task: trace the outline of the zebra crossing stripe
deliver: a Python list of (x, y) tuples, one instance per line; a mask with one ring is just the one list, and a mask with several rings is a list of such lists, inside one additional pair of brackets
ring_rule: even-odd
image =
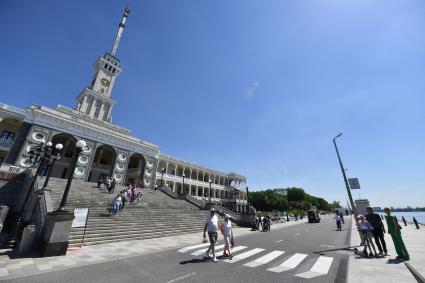
[(285, 271), (290, 270), (294, 268), (304, 260), (307, 256), (307, 254), (304, 254), (296, 253), (280, 265), (266, 270), (278, 273)]
[(327, 274), (331, 266), (333, 259), (332, 257), (320, 256), (312, 267), (309, 271), (297, 274), (295, 276), (309, 279)]
[(180, 253), (184, 253), (190, 250), (200, 248), (209, 246), (209, 243), (203, 243), (205, 244), (201, 244), (193, 246), (186, 247), (179, 250), (177, 251)]
[(239, 254), (233, 257), (232, 260), (228, 259), (224, 260), (224, 262), (226, 262), (233, 263), (244, 259), (259, 253), (265, 250), (261, 248), (256, 248), (251, 250), (250, 250), (241, 254)]
[(231, 252), (232, 254), (236, 252), (247, 248), (246, 246), (238, 246), (233, 248), (232, 247)]
[[(197, 256), (201, 255), (206, 252), (206, 251), (205, 247), (204, 249), (201, 249), (196, 251), (190, 254), (193, 255)], [(216, 251), (220, 250), (224, 248), (224, 244), (220, 245), (215, 247), (215, 251)]]
[(275, 250), (253, 261), (244, 264), (244, 266), (252, 267), (256, 267), (267, 263), (273, 260), (283, 254), (284, 254), (284, 251), (279, 251)]

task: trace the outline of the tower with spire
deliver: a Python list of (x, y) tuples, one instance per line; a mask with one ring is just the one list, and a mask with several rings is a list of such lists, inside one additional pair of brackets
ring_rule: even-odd
[(126, 7), (121, 21), (118, 30), (111, 53), (106, 53), (97, 60), (93, 65), (94, 71), (94, 77), (90, 86), (83, 89), (83, 90), (77, 98), (77, 105), (76, 110), (85, 114), (92, 118), (104, 121), (111, 121), (112, 108), (116, 102), (111, 96), (112, 91), (116, 78), (122, 71), (119, 59), (115, 56), (130, 10)]

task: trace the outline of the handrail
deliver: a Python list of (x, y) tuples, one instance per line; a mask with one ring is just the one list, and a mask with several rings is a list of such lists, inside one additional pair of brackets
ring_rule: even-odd
[(201, 209), (204, 209), (205, 207), (205, 202), (198, 199), (188, 194), (186, 196), (185, 194), (185, 199), (189, 202), (195, 205)]
[(240, 220), (240, 213), (237, 213), (230, 210), (220, 205), (216, 204), (214, 204), (214, 208), (218, 211), (219, 211), (219, 213), (223, 215), (225, 214), (229, 214), (231, 218), (233, 218), (235, 220)]
[(162, 187), (159, 188), (159, 190), (163, 192), (173, 198), (176, 199), (178, 198), (177, 193), (173, 191), (167, 187), (162, 186)]

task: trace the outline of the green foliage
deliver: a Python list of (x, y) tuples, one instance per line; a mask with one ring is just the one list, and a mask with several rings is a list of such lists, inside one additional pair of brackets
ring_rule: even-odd
[(315, 206), (318, 210), (331, 211), (336, 207), (340, 207), (339, 202), (334, 201), (331, 205), (324, 199), (309, 195), (301, 188), (291, 187), (293, 188), (279, 188), (262, 191), (249, 192), (249, 203), (258, 210), (265, 211), (270, 211), (274, 210), (283, 211), (289, 210), (298, 212), (310, 209)]

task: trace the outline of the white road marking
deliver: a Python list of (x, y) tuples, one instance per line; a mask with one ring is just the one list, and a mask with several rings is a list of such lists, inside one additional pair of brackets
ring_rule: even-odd
[(283, 241), (284, 240), (280, 240), (276, 241), (276, 243), (279, 243)]
[(301, 234), (299, 233), (295, 233), (294, 236), (299, 236)]
[[(190, 254), (193, 255), (198, 256), (206, 252), (206, 249), (202, 249), (198, 250)], [(222, 249), (224, 248), (224, 244), (220, 245), (219, 245), (215, 247), (215, 251), (217, 252), (217, 251)]]
[(177, 251), (180, 253), (184, 253), (188, 251), (193, 249), (205, 247), (209, 246), (209, 243), (203, 243), (205, 244), (201, 244), (193, 246), (186, 247), (179, 250)]
[(322, 247), (334, 248), (336, 246), (332, 245), (319, 245)]
[(273, 260), (283, 254), (284, 254), (284, 251), (279, 251), (275, 250), (253, 261), (244, 264), (244, 266), (252, 267), (256, 267), (267, 263)]
[(320, 256), (318, 259), (309, 271), (298, 274), (295, 275), (295, 276), (309, 279), (327, 274), (331, 266), (333, 259), (332, 257)]
[(196, 272), (191, 272), (193, 273), (190, 273), (186, 275), (176, 278), (167, 282), (167, 283), (171, 283), (176, 282), (189, 277), (196, 274)]
[(231, 252), (233, 253), (247, 248), (246, 246), (236, 246), (238, 247), (231, 248)]
[(304, 254), (296, 253), (280, 265), (266, 270), (278, 273), (285, 271), (290, 270), (294, 268), (304, 260), (307, 256), (307, 254)]
[(224, 262), (233, 263), (244, 259), (259, 253), (265, 250), (261, 248), (256, 248), (251, 250), (250, 250), (243, 253), (239, 254), (235, 256), (233, 256), (232, 260), (228, 259), (224, 260)]
[(307, 232), (311, 231), (308, 229), (303, 230), (306, 232)]

